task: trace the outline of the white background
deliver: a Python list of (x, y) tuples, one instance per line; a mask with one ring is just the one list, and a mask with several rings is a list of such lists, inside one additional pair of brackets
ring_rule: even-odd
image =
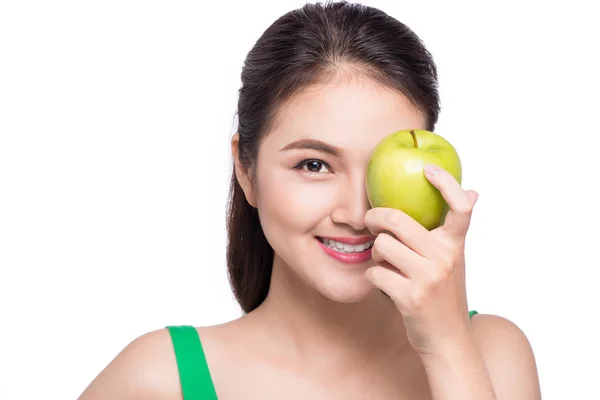
[[(7, 1), (0, 4), (0, 399), (74, 399), (126, 344), (145, 332), (173, 324), (214, 324), (238, 317), (239, 309), (230, 292), (225, 271), (225, 206), (231, 167), (229, 150), (242, 62), (256, 39), (279, 15), (302, 5), (304, 1), (101, 1)], [(468, 243), (468, 290), (471, 309), (504, 316), (518, 324), (528, 336), (536, 353), (544, 400), (600, 398), (597, 384), (600, 331), (597, 327), (599, 249), (598, 105), (599, 82), (598, 39), (600, 34), (592, 2), (460, 2), (402, 1), (369, 1), (413, 28), (432, 52), (439, 69), (443, 110), (436, 131), (456, 145), (464, 164), (464, 187), (480, 191)]]

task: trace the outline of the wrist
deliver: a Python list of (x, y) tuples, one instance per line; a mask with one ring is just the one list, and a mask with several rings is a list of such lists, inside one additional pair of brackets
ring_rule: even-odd
[(439, 399), (454, 398), (463, 400), (472, 399), (480, 400), (485, 399), (496, 400), (494, 389), (483, 358), (473, 336), (465, 335), (444, 341), (427, 353), (421, 353), (421, 359), (433, 392), (433, 398)]
[(475, 351), (477, 351), (476, 343), (474, 338), (468, 331), (459, 335), (443, 339), (436, 344), (420, 350), (418, 352), (424, 364), (427, 366), (428, 363), (443, 364), (450, 364), (458, 362), (466, 356), (467, 357)]

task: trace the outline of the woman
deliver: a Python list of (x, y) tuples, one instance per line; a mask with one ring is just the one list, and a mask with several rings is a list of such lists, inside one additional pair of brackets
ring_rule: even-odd
[(465, 238), (477, 192), (464, 190), (448, 172), (429, 165), (423, 172), (449, 203), (450, 210), (443, 227), (428, 231), (399, 210), (369, 207), (365, 189), (365, 168), (372, 150), (383, 137), (397, 130), (412, 128), (434, 130), (439, 111), (436, 67), (428, 51), (410, 29), (377, 9), (344, 3), (309, 4), (282, 17), (266, 30), (247, 56), (243, 72), (238, 106), (239, 128), (231, 142), (234, 167), (228, 225), (229, 239), (227, 260), (232, 287), (245, 315), (221, 325), (200, 327), (169, 327), (142, 335), (127, 346), (86, 389), (80, 399), (328, 399), (540, 399), (540, 391), (533, 353), (526, 337), (512, 322), (500, 317), (469, 312), (466, 299), (464, 253)]

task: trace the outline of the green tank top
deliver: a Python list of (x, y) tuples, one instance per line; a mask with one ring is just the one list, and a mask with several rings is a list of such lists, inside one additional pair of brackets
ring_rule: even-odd
[[(184, 325), (179, 326), (168, 326), (166, 327), (170, 333), (176, 358), (180, 380), (181, 389), (184, 400), (218, 400), (204, 352), (197, 330), (194, 326)], [(478, 313), (475, 309), (469, 312), (469, 318)]]

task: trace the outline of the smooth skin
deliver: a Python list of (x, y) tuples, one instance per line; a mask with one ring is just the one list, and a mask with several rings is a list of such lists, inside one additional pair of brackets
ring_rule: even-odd
[[(444, 225), (429, 232), (401, 211), (369, 207), (365, 187), (365, 169), (370, 154), (381, 138), (400, 129), (426, 129), (425, 117), (402, 95), (365, 78), (348, 79), (341, 79), (313, 86), (290, 100), (277, 116), (274, 125), (261, 144), (255, 169), (248, 171), (236, 162), (236, 173), (250, 204), (258, 208), (264, 232), (275, 252), (269, 297), (253, 312), (229, 322), (213, 326), (198, 327), (219, 400), (245, 400), (420, 399), (537, 400), (541, 398), (534, 354), (525, 334), (514, 323), (497, 315), (477, 314), (469, 321), (465, 285), (464, 245), (477, 193), (464, 190), (446, 171), (436, 170), (426, 176), (448, 201), (451, 211)], [(167, 330), (161, 329), (137, 337), (94, 379), (81, 396), (80, 400), (182, 399), (173, 347)], [(370, 237), (376, 238), (371, 261), (350, 266), (330, 258), (320, 247), (314, 236)], [(325, 143), (318, 149), (291, 144), (305, 138)], [(237, 161), (237, 134), (232, 139), (232, 155)]]

